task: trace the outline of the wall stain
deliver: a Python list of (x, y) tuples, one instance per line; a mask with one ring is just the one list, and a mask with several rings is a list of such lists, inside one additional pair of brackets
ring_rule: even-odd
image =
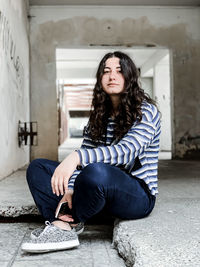
[(200, 155), (200, 133), (196, 136), (192, 136), (190, 132), (190, 130), (188, 130), (180, 139), (178, 143), (177, 144), (177, 149), (180, 151), (178, 156), (180, 157), (178, 158), (188, 158), (188, 156), (195, 159), (197, 158), (195, 157)]
[(15, 41), (10, 27), (8, 18), (6, 17), (2, 11), (0, 11), (0, 46), (2, 50), (7, 58), (9, 63), (8, 66), (10, 69), (10, 73), (13, 73), (12, 69), (13, 71), (14, 69), (14, 77), (13, 77), (19, 94), (21, 95), (23, 90), (24, 84), (24, 69), (21, 58), (20, 57), (17, 52), (18, 48)]

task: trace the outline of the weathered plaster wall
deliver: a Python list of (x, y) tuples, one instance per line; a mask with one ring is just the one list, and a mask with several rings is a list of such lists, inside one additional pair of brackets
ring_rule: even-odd
[[(187, 132), (191, 137), (196, 137), (200, 135), (200, 105), (200, 92), (199, 88), (200, 80), (199, 72), (200, 66), (200, 8), (176, 8), (166, 7), (162, 8), (156, 7), (88, 7), (72, 6), (64, 7), (31, 7), (31, 13), (32, 17), (31, 22), (31, 120), (37, 120), (39, 124), (39, 146), (32, 149), (32, 158), (41, 157), (46, 157), (57, 160), (58, 126), (56, 102), (56, 78), (55, 51), (56, 47), (66, 47), (123, 46), (160, 46), (169, 48), (172, 53), (173, 73), (173, 102), (171, 103), (173, 116), (173, 134), (174, 156), (184, 156), (191, 151), (191, 156), (200, 149), (199, 144), (192, 144), (200, 139), (191, 139), (187, 144), (182, 138)], [(181, 139), (182, 144), (178, 143)]]
[(26, 164), (29, 160), (29, 147), (18, 148), (18, 121), (29, 121), (29, 55), (28, 26), (29, 24), (27, 20), (27, 2), (23, 0), (17, 0), (19, 1), (12, 0), (6, 1), (0, 0), (0, 178), (4, 177)]

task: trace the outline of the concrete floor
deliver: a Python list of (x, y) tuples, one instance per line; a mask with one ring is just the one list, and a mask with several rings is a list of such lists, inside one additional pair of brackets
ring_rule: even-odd
[(125, 267), (125, 265), (122, 258), (120, 258), (116, 250), (112, 246), (112, 227), (107, 225), (88, 225), (83, 233), (79, 236), (80, 246), (77, 248), (61, 251), (39, 254), (30, 254), (21, 251), (21, 243), (29, 238), (31, 230), (32, 230), (41, 225), (34, 223), (21, 223), (7, 224), (0, 224), (1, 234), (1, 241), (0, 264), (1, 267), (7, 266), (20, 267), (49, 267), (60, 266), (65, 267), (69, 266), (74, 267), (103, 267), (107, 266), (114, 267)]
[[(107, 248), (113, 243), (116, 249), (125, 260), (126, 266), (159, 267), (195, 267), (200, 266), (200, 258), (199, 254), (200, 248), (200, 161), (176, 161), (159, 161), (159, 194), (154, 210), (149, 217), (139, 220), (121, 221), (115, 220), (114, 232), (112, 238), (112, 227), (108, 225), (104, 227), (102, 226), (93, 226), (99, 228), (99, 237), (92, 234), (93, 229), (89, 227), (86, 233), (86, 239), (79, 240), (84, 243), (79, 248), (65, 252), (48, 253), (42, 256), (23, 255), (20, 251), (20, 244), (30, 234), (30, 229), (36, 226), (31, 223), (1, 223), (0, 226), (1, 239), (0, 244), (0, 266), (39, 266), (44, 261), (43, 266), (52, 266), (57, 261), (62, 266), (60, 259), (70, 263), (71, 266), (97, 266), (112, 266), (113, 257), (114, 257), (117, 263), (113, 266), (124, 266), (121, 260), (110, 246), (111, 252), (106, 252)], [(0, 215), (5, 216), (14, 216), (22, 214), (32, 214), (37, 212), (25, 181), (25, 170), (21, 170), (0, 181)], [(89, 258), (90, 265), (86, 265), (85, 261), (80, 257)], [(108, 253), (116, 256), (110, 256), (106, 256), (105, 261), (102, 265), (101, 262)], [(78, 260), (75, 265), (71, 265), (77, 255)], [(100, 251), (95, 250), (95, 243)], [(95, 253), (93, 259), (92, 252), (93, 248)], [(94, 237), (89, 241), (90, 236)], [(80, 251), (83, 249), (84, 253)]]

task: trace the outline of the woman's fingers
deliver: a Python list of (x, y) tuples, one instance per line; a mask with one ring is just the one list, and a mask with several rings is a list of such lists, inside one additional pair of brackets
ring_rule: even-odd
[(58, 176), (54, 174), (52, 177), (51, 181), (51, 185), (53, 193), (57, 195), (58, 197), (61, 193), (61, 195), (64, 195), (65, 190), (66, 191), (68, 184), (68, 179), (67, 179), (62, 175)]
[(55, 194), (58, 196), (59, 196), (58, 181), (58, 179), (56, 177), (54, 185)]
[(62, 195), (67, 191), (68, 187), (68, 182), (71, 176), (79, 163), (80, 162), (78, 153), (77, 152), (73, 152), (65, 158), (57, 167), (54, 172), (52, 177), (51, 184), (53, 193), (57, 195), (58, 197), (60, 194)]
[(63, 183), (64, 178), (63, 177), (59, 177), (58, 186), (59, 193), (62, 195), (64, 194), (64, 181)]
[(57, 196), (59, 196), (58, 182), (58, 178), (59, 177), (55, 176), (53, 185), (54, 191)]
[(69, 222), (73, 222), (75, 220), (70, 216), (72, 215), (61, 215), (63, 216), (59, 216), (59, 219), (63, 221)]
[(53, 193), (55, 194), (55, 175), (53, 175), (51, 179), (51, 185)]

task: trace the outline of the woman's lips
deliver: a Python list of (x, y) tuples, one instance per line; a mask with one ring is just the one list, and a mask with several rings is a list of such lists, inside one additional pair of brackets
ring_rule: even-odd
[(109, 86), (117, 86), (118, 84), (111, 83), (109, 84), (107, 85)]

